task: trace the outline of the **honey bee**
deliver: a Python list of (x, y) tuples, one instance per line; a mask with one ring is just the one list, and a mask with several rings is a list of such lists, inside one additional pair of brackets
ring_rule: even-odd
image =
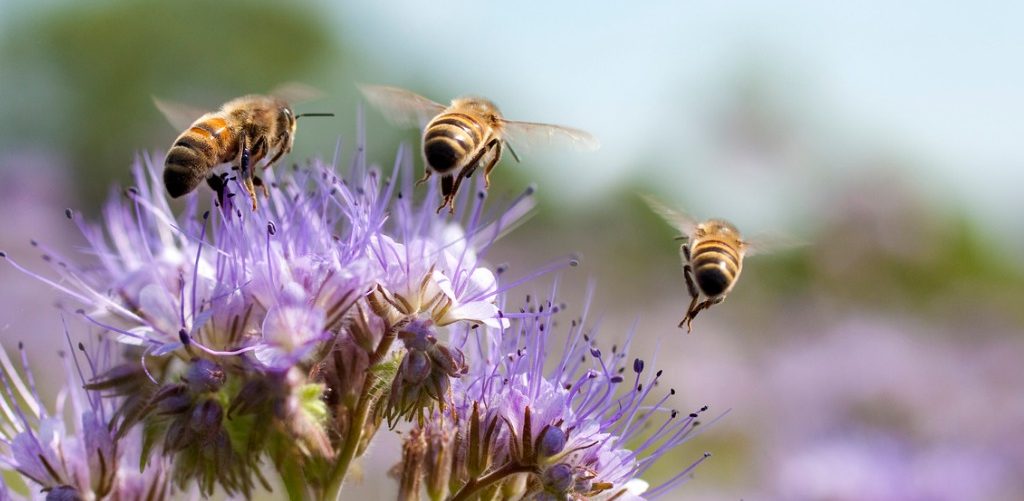
[(568, 140), (577, 148), (589, 150), (599, 147), (598, 141), (586, 131), (555, 125), (505, 120), (494, 102), (479, 97), (465, 96), (454, 99), (448, 107), (404, 89), (386, 86), (360, 86), (361, 90), (371, 104), (380, 109), (389, 120), (399, 126), (423, 126), (422, 140), (425, 174), (416, 184), (424, 183), (434, 172), (440, 176), (442, 203), (437, 210), (438, 214), (447, 205), (454, 214), (456, 196), (463, 180), (471, 177), (479, 166), (483, 165), (485, 189), (490, 187), (489, 175), (501, 158), (503, 148), (507, 148), (517, 162), (520, 158), (511, 147), (511, 143), (558, 139)]
[(219, 110), (202, 114), (197, 119), (191, 120), (198, 112), (182, 106), (155, 100), (157, 106), (175, 126), (186, 129), (177, 138), (167, 153), (163, 175), (164, 184), (171, 197), (176, 198), (192, 192), (203, 179), (223, 198), (226, 176), (211, 173), (219, 164), (232, 163), (239, 174), (239, 179), (248, 195), (254, 211), (258, 206), (256, 192), (257, 186), (266, 193), (266, 188), (255, 172), (261, 161), (266, 160), (262, 167), (269, 168), (292, 149), (298, 118), (305, 116), (334, 116), (330, 113), (309, 113), (296, 115), (287, 101), (277, 93), (273, 95), (248, 95), (228, 101)]
[(691, 301), (678, 327), (686, 326), (688, 332), (692, 332), (692, 322), (699, 312), (722, 302), (735, 285), (741, 274), (744, 257), (780, 249), (778, 248), (798, 244), (781, 236), (760, 236), (753, 240), (745, 240), (734, 225), (722, 219), (711, 219), (700, 222), (688, 215), (672, 209), (650, 195), (643, 195), (644, 199), (654, 212), (682, 233), (680, 250), (683, 266), (683, 274)]

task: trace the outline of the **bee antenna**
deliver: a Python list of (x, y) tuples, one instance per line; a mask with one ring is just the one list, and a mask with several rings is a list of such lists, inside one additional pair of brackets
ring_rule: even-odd
[(303, 117), (333, 117), (336, 115), (333, 113), (303, 113), (295, 116), (296, 119)]
[(517, 163), (521, 163), (520, 159), (518, 155), (512, 147), (510, 143), (506, 142), (505, 141), (505, 146), (513, 157)]

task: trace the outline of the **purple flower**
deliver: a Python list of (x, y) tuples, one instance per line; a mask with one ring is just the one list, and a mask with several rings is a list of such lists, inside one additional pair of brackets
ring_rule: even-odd
[[(26, 268), (4, 254), (13, 266), (55, 287), (74, 303), (78, 315), (119, 342), (127, 356), (89, 380), (88, 387), (120, 398), (107, 423), (117, 439), (144, 426), (155, 442), (145, 448), (172, 460), (177, 485), (196, 485), (207, 495), (219, 486), (231, 494), (252, 495), (262, 462), (270, 456), (281, 473), (301, 468), (306, 478), (303, 486), (287, 486), (294, 496), (336, 492), (352, 459), (363, 453), (383, 414), (375, 403), (394, 400), (392, 419), (414, 416), (419, 409), (443, 408), (449, 397), (450, 380), (463, 376), (466, 365), (460, 350), (448, 347), (455, 330), (467, 326), (508, 326), (497, 306), (503, 287), (482, 258), (492, 243), (517, 224), (533, 206), (532, 188), (501, 211), (487, 210), (482, 190), (453, 218), (435, 214), (432, 188), (423, 201), (414, 201), (410, 155), (399, 153), (390, 177), (366, 166), (360, 148), (346, 176), (317, 161), (275, 180), (273, 171), (264, 175), (270, 198), (255, 211), (229, 194), (221, 200), (204, 190), (188, 198), (180, 215), (172, 211), (159, 177), (159, 166), (147, 157), (135, 163), (133, 186), (106, 204), (101, 224), (91, 225), (70, 210), (65, 213), (85, 235), (94, 263), (82, 264), (54, 253), (50, 260), (55, 278)], [(18, 443), (28, 457), (39, 451)], [(422, 335), (410, 333), (409, 326), (422, 326)]]
[[(3, 393), (0, 404), (0, 470), (16, 471), (48, 499), (96, 499), (109, 497), (116, 499), (140, 499), (148, 492), (157, 497), (165, 496), (170, 492), (166, 464), (162, 459), (142, 460), (146, 470), (139, 470), (141, 455), (141, 435), (138, 431), (124, 436), (117, 436), (109, 425), (117, 403), (115, 399), (104, 399), (97, 393), (83, 390), (78, 361), (70, 362), (62, 352), (66, 382), (52, 414), (36, 391), (33, 376), (20, 345), (23, 375), (19, 375), (5, 352), (0, 348), (0, 381)], [(97, 369), (96, 364), (109, 359), (110, 345), (102, 342), (89, 359), (90, 371)], [(0, 498), (7, 499), (12, 493), (0, 493)], [(29, 492), (27, 498), (37, 498)]]
[(451, 435), (450, 429), (457, 429), (462, 442), (427, 445), (427, 454), (444, 455), (443, 447), (457, 447), (453, 457), (461, 458), (450, 471), (432, 471), (426, 475), (426, 485), (436, 485), (431, 476), (456, 476), (452, 494), (459, 500), (486, 488), (499, 488), (507, 494), (534, 496), (538, 499), (638, 499), (659, 497), (686, 480), (705, 455), (674, 476), (651, 487), (643, 478), (661, 456), (695, 436), (704, 408), (692, 413), (680, 413), (666, 405), (674, 390), (657, 389), (661, 371), (653, 372), (641, 359), (627, 360), (626, 349), (613, 348), (606, 354), (599, 349), (583, 328), (583, 319), (573, 320), (564, 346), (553, 343), (551, 331), (563, 307), (548, 302), (542, 305), (526, 304), (508, 329), (476, 329), (462, 346), (470, 363), (469, 375), (452, 382), (456, 413), (438, 413), (426, 426), (425, 436)]
[[(386, 183), (357, 156), (349, 179), (342, 179), (329, 167), (317, 163), (289, 174), (286, 181), (276, 183), (271, 172), (266, 177), (274, 188), (263, 210), (249, 211), (235, 204), (230, 194), (222, 205), (214, 200), (211, 210), (199, 210), (199, 195), (190, 197), (181, 216), (174, 215), (159, 181), (158, 166), (148, 157), (134, 166), (135, 185), (106, 204), (102, 225), (90, 225), (68, 209), (67, 213), (89, 241), (97, 266), (75, 265), (75, 261), (56, 254), (49, 261), (58, 278), (51, 279), (12, 262), (18, 268), (51, 284), (77, 303), (78, 312), (93, 323), (116, 334), (120, 342), (143, 347), (145, 355), (162, 356), (189, 344), (211, 355), (222, 356), (257, 350), (256, 360), (267, 368), (284, 369), (302, 360), (339, 329), (349, 309), (372, 289), (382, 300), (407, 306), (397, 315), (425, 315), (440, 327), (463, 321), (498, 326), (496, 300), (499, 291), (495, 274), (478, 263), (478, 254), (534, 207), (529, 192), (495, 217), (484, 217), (482, 196), (464, 216), (465, 227), (432, 213), (403, 194), (412, 192), (411, 182), (400, 183), (398, 177), (408, 172), (408, 156), (399, 156), (392, 179)], [(282, 337), (282, 330), (300, 326), (288, 322), (300, 322), (302, 327)]]
[[(486, 253), (497, 239), (518, 225), (534, 206), (532, 188), (500, 209), (491, 208), (484, 191), (462, 190), (454, 217), (435, 214), (436, 185), (421, 199), (415, 197), (410, 155), (400, 150), (389, 176), (367, 166), (360, 146), (346, 175), (317, 161), (279, 177), (264, 172), (269, 198), (255, 211), (229, 193), (222, 199), (203, 190), (186, 198), (183, 212), (173, 212), (160, 181), (159, 166), (147, 157), (135, 163), (134, 186), (110, 200), (98, 226), (67, 210), (86, 238), (91, 262), (83, 264), (48, 251), (53, 272), (42, 275), (1, 254), (13, 266), (61, 290), (82, 318), (118, 347), (116, 354), (106, 343), (103, 361), (85, 380), (80, 438), (32, 404), (34, 418), (19, 410), (3, 430), (4, 462), (60, 499), (88, 492), (100, 497), (114, 490), (172, 483), (210, 496), (216, 489), (249, 498), (264, 480), (262, 469), (273, 466), (290, 498), (336, 499), (352, 463), (364, 453), (385, 420), (392, 426), (410, 419), (418, 425), (406, 447), (405, 493), (424, 487), (437, 499), (450, 491), (459, 500), (481, 490), (501, 488), (508, 496), (529, 495), (539, 499), (623, 499), (659, 496), (685, 480), (700, 461), (653, 487), (643, 480), (657, 459), (692, 437), (701, 411), (683, 415), (665, 406), (672, 392), (657, 389), (659, 375), (635, 359), (630, 370), (624, 349), (604, 354), (584, 332), (582, 319), (573, 322), (565, 345), (556, 346), (549, 335), (562, 306), (529, 304), (518, 312), (502, 311), (506, 291), (577, 261), (564, 258), (514, 281), (486, 263)], [(122, 473), (120, 458), (129, 452), (154, 467), (134, 476)], [(11, 402), (22, 389), (13, 382), (6, 391)], [(228, 176), (228, 191), (238, 182)]]

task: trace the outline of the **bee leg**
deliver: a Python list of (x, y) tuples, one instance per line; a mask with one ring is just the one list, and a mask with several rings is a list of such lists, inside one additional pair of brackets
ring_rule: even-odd
[(700, 311), (708, 309), (712, 306), (721, 303), (725, 298), (725, 296), (719, 296), (717, 297), (708, 299), (702, 302), (694, 308), (692, 309), (692, 313), (690, 316), (690, 323)]
[[(685, 323), (687, 327), (688, 332), (692, 332), (691, 323), (699, 308), (695, 309), (699, 298), (699, 292), (697, 289), (692, 276), (692, 268), (688, 262), (684, 266), (683, 272), (688, 291), (691, 296), (691, 302), (687, 309), (686, 314), (677, 327), (682, 328)], [(688, 248), (684, 245), (684, 254), (689, 254)]]
[(274, 156), (270, 159), (264, 167), (264, 169), (269, 168), (277, 162), (287, 151), (283, 147), (278, 149)]
[[(493, 139), (480, 149), (466, 164), (460, 173), (460, 177), (468, 178), (472, 176), (485, 156), (498, 146), (497, 154), (491, 157), (485, 169), (485, 176), (493, 167), (500, 155), (500, 140)], [(485, 178), (485, 186), (489, 187), (489, 183)]]
[(254, 211), (258, 209), (258, 204), (253, 179), (253, 173), (251, 167), (252, 160), (250, 147), (248, 143), (248, 137), (243, 133), (240, 139), (239, 171), (240, 179), (244, 188), (248, 194)]
[(463, 179), (468, 179), (472, 174), (476, 166), (464, 168), (459, 174), (454, 177), (454, 182), (449, 196), (451, 203), (449, 214), (453, 214), (455, 209), (454, 205), (454, 201), (460, 187)]
[(692, 272), (692, 268), (689, 264), (685, 264), (683, 272), (689, 294), (695, 298), (699, 296), (699, 292), (697, 289), (693, 279)]
[(485, 189), (489, 189), (489, 175), (500, 159), (502, 151), (502, 142), (496, 139), (492, 141), (493, 155), (484, 169), (484, 173)]
[[(689, 245), (685, 243), (681, 245), (681, 249), (683, 253), (683, 255), (687, 263), (691, 260), (691, 254), (690, 250)], [(682, 238), (688, 238), (686, 237), (679, 237)]]
[(430, 169), (426, 167), (425, 171), (424, 176), (421, 178), (416, 182), (416, 186), (419, 186), (424, 183), (430, 178), (432, 173)]
[(227, 185), (226, 180), (227, 174), (213, 174), (207, 177), (206, 181), (208, 185), (217, 195), (217, 203), (222, 205), (225, 197)]
[(692, 332), (692, 322), (696, 315), (699, 310), (699, 306), (697, 306), (698, 301), (699, 297), (695, 295), (691, 300), (686, 313), (684, 317), (678, 325), (679, 328), (682, 328), (685, 324), (687, 329), (688, 333)]
[(255, 188), (254, 183), (252, 177), (244, 177), (243, 180), (243, 185), (245, 189), (248, 194), (254, 211), (258, 209), (258, 202)]
[(482, 148), (479, 153), (471, 159), (461, 173), (461, 177), (468, 178), (472, 176), (479, 165), (483, 160), (484, 156), (493, 151), (494, 153), (489, 159), (484, 169), (485, 185), (485, 189), (489, 189), (489, 174), (499, 160), (501, 152), (501, 142), (495, 138)]
[(440, 214), (443, 209), (450, 204), (451, 208), (450, 213), (454, 213), (455, 183), (455, 179), (449, 175), (441, 177), (441, 183), (442, 204), (437, 208), (436, 213)]
[(258, 176), (253, 176), (253, 181), (254, 187), (259, 188), (260, 192), (263, 194), (264, 198), (269, 198), (269, 191), (267, 186), (262, 179)]

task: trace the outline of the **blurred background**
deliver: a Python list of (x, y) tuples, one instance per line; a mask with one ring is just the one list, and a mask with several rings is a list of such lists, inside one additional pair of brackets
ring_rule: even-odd
[[(128, 182), (128, 165), (142, 151), (161, 155), (178, 134), (152, 106), (152, 96), (213, 109), (232, 97), (298, 81), (323, 90), (327, 98), (297, 105), (299, 112), (334, 111), (339, 117), (304, 121), (289, 162), (346, 150), (356, 139), (357, 82), (401, 85), (442, 103), (467, 92), (494, 99), (508, 118), (570, 125), (592, 131), (604, 145), (593, 154), (540, 147), (521, 152), (522, 164), (506, 159), (495, 172), (491, 193), (506, 198), (537, 182), (542, 206), (534, 219), (503, 242), (490, 259), (521, 272), (575, 250), (585, 261), (561, 280), (564, 299), (578, 310), (588, 281), (594, 280), (603, 343), (621, 342), (633, 321), (639, 319), (637, 355), (657, 358), (682, 410), (707, 405), (728, 415), (662, 464), (664, 477), (708, 450), (715, 454), (675, 496), (696, 499), (1019, 499), (1024, 496), (1024, 313), (1024, 198), (1018, 192), (1024, 184), (1024, 65), (1020, 65), (1024, 6), (1001, 1), (942, 6), (933, 2), (670, 2), (384, 2), (372, 3), (264, 2), (0, 0), (0, 247), (34, 269), (44, 269), (30, 238), (67, 251), (79, 243), (66, 229), (65, 206), (95, 216), (113, 184)], [(804, 247), (751, 259), (729, 300), (700, 315), (690, 336), (675, 328), (687, 305), (673, 230), (646, 209), (637, 192), (650, 192), (695, 216), (728, 218), (747, 234), (782, 233), (808, 243)], [(50, 363), (63, 342), (52, 289), (0, 265), (0, 338), (8, 350), (23, 339), (35, 364)], [(389, 166), (400, 141), (416, 144), (418, 132), (391, 128), (375, 110), (366, 110), (370, 157)], [(390, 481), (366, 474), (362, 489), (389, 499)], [(367, 467), (395, 456), (388, 443), (378, 446)], [(539, 284), (520, 293), (545, 291)]]

